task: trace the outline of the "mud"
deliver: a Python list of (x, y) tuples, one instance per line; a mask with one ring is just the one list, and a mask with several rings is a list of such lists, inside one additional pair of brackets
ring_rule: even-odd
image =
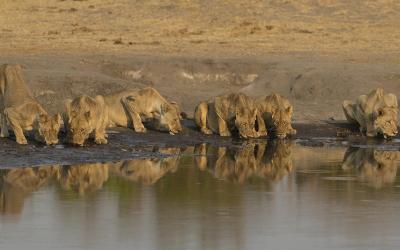
[[(109, 139), (108, 137), (109, 144), (105, 145), (97, 145), (90, 141), (82, 147), (61, 144), (54, 146), (47, 146), (37, 143), (28, 137), (29, 145), (18, 145), (13, 138), (0, 138), (0, 158), (1, 156), (0, 168), (31, 166), (48, 165), (58, 164), (63, 165), (67, 165), (79, 163), (88, 163), (135, 159), (136, 158), (165, 157), (170, 155), (159, 151), (159, 149), (166, 148), (180, 148), (183, 153), (185, 148), (203, 143), (231, 148), (243, 147), (247, 142), (252, 141), (273, 140), (273, 138), (264, 138), (249, 140), (242, 140), (235, 137), (226, 138), (215, 135), (205, 135), (200, 133), (196, 128), (192, 120), (183, 120), (184, 130), (179, 135), (172, 135), (155, 131), (149, 131), (145, 134), (137, 133), (131, 130), (123, 128), (116, 128), (108, 131)], [(358, 133), (357, 129), (345, 123), (305, 124), (298, 123), (293, 125), (298, 132), (296, 136), (286, 139), (294, 141), (298, 145), (309, 147), (322, 147), (326, 146), (335, 147), (370, 147), (379, 148), (387, 150), (400, 150), (400, 138), (398, 137), (389, 140), (365, 138)], [(186, 151), (191, 154), (194, 152)], [(59, 137), (63, 137), (62, 133)]]

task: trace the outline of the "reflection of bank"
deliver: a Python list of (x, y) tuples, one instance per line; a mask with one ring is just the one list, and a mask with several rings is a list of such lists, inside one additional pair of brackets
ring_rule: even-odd
[(398, 152), (394, 151), (383, 151), (371, 148), (355, 148), (351, 147), (346, 150), (342, 166), (343, 170), (353, 170), (357, 171), (357, 174), (361, 180), (366, 182), (369, 185), (375, 188), (380, 188), (392, 184), (395, 180), (397, 172), (397, 165), (396, 160), (398, 157)]
[(1, 171), (0, 186), (1, 191), (0, 204), (0, 209), (2, 213), (7, 214), (21, 214), (24, 204), (25, 198), (29, 196), (32, 192), (37, 190), (41, 187), (45, 185), (50, 179), (54, 177), (57, 171), (58, 166), (49, 166), (47, 167), (38, 167), (34, 168), (30, 167), (10, 169)]
[(206, 144), (200, 144), (195, 147), (195, 165), (201, 170), (207, 170), (216, 178), (236, 182), (243, 183), (247, 180), (253, 177), (257, 177), (272, 181), (278, 181), (292, 171), (293, 167), (291, 155), (292, 142), (284, 140), (274, 140), (267, 142), (250, 142), (239, 148), (217, 147)]

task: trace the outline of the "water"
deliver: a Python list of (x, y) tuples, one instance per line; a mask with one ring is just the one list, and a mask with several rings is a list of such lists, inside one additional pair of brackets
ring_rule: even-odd
[(273, 143), (249, 143), (241, 147), (219, 148), (204, 144), (184, 149), (165, 149), (162, 153), (169, 153), (172, 157), (141, 159), (127, 161), (66, 166), (45, 166), (38, 168), (22, 168), (1, 170), (0, 231), (0, 249), (323, 249), (398, 249), (400, 245), (400, 179), (396, 176), (398, 164), (398, 151), (384, 151), (371, 148), (319, 147), (303, 147), (287, 141), (278, 141)]

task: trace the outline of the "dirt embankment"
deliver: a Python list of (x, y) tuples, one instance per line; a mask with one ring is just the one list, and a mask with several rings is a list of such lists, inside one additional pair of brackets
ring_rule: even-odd
[(0, 4), (0, 63), (11, 62), (24, 64), (26, 78), (36, 97), (52, 112), (60, 111), (63, 99), (85, 94), (106, 94), (120, 89), (147, 86), (153, 86), (169, 98), (181, 104), (183, 110), (191, 115), (196, 104), (200, 101), (222, 93), (242, 91), (252, 96), (266, 95), (272, 92), (278, 92), (288, 97), (295, 107), (294, 120), (309, 123), (331, 118), (344, 119), (340, 105), (344, 99), (353, 99), (379, 86), (400, 96), (400, 28), (400, 2), (387, 0), (374, 1), (318, 0), (297, 1), (293, 0), (244, 1), (236, 0), (217, 1), (205, 0), (182, 1), (83, 0), (2, 0)]
[(232, 59), (214, 58), (200, 58), (148, 56), (131, 56), (57, 55), (40, 55), (35, 56), (7, 56), (0, 58), (0, 63), (10, 62), (21, 63), (24, 67), (25, 77), (34, 94), (43, 105), (52, 112), (61, 111), (62, 107), (62, 100), (84, 94), (94, 95), (99, 94), (107, 94), (122, 89), (149, 86), (156, 88), (169, 99), (178, 102), (186, 113), (192, 115), (195, 106), (198, 102), (219, 94), (241, 91), (254, 97), (277, 92), (287, 97), (294, 105), (294, 120), (298, 122), (314, 122), (333, 118), (337, 120), (344, 119), (341, 104), (344, 99), (355, 99), (358, 95), (366, 93), (379, 86), (400, 96), (400, 65), (382, 61), (363, 63), (358, 63), (337, 58), (315, 57), (311, 60), (301, 55), (288, 55), (270, 56), (266, 58), (236, 58)]

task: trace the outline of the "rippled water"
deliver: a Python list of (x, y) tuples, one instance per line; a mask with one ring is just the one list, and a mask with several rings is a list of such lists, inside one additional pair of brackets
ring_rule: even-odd
[(226, 249), (320, 249), (324, 248), (369, 249), (397, 249), (400, 245), (400, 179), (396, 176), (399, 156), (398, 151), (384, 151), (371, 148), (303, 147), (287, 141), (276, 141), (268, 143), (251, 143), (230, 148), (216, 147), (204, 144), (184, 149), (163, 149), (163, 153), (172, 154), (167, 158), (138, 159), (127, 161), (108, 163), (83, 164), (68, 166), (45, 166), (37, 168), (17, 168), (1, 170), (0, 231), (0, 249)]

